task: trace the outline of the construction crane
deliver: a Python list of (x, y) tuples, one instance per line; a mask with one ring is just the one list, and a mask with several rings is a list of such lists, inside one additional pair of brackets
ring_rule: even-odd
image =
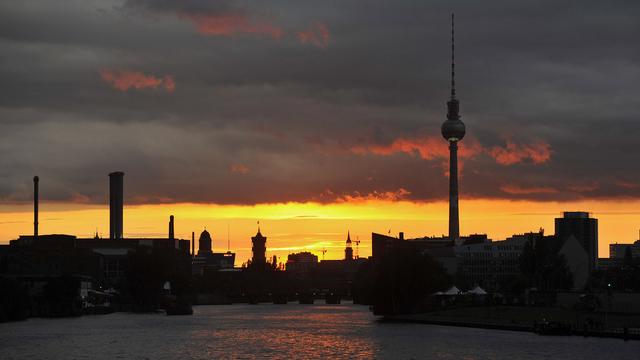
[(359, 257), (359, 246), (360, 242), (359, 237), (356, 237), (356, 242), (355, 240), (356, 246), (356, 251), (355, 258), (358, 259)]
[(321, 250), (322, 254), (322, 259), (324, 262), (325, 258), (325, 253), (328, 251), (325, 249), (323, 249)]

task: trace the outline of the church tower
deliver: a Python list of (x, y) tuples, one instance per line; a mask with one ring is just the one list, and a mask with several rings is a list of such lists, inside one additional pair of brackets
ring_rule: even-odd
[(352, 242), (350, 238), (350, 232), (348, 232), (348, 236), (346, 241), (345, 256), (345, 260), (347, 260), (348, 261), (353, 260), (353, 253)]
[(252, 242), (252, 266), (258, 268), (264, 266), (266, 263), (266, 242), (267, 238), (262, 235), (260, 231), (260, 227), (258, 225), (258, 231), (256, 235), (251, 238)]

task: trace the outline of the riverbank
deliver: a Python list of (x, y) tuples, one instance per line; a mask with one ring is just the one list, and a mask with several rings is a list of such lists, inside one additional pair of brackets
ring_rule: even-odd
[(387, 322), (415, 323), (437, 325), (530, 332), (535, 332), (538, 324), (544, 321), (567, 325), (572, 335), (640, 340), (640, 315), (632, 314), (590, 313), (551, 307), (532, 307), (497, 306), (493, 307), (467, 307), (443, 310), (426, 313), (388, 316), (383, 317), (382, 321)]

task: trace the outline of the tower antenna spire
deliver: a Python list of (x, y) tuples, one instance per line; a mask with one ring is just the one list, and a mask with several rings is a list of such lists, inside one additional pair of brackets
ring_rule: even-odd
[(456, 95), (455, 84), (455, 21), (454, 12), (451, 15), (451, 99), (455, 99)]

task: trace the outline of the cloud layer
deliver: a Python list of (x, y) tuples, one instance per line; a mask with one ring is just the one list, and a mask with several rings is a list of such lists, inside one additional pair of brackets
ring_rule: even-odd
[(101, 78), (115, 89), (124, 92), (130, 89), (137, 89), (137, 90), (149, 88), (155, 89), (160, 87), (165, 89), (168, 92), (173, 92), (175, 89), (175, 83), (173, 77), (169, 75), (166, 75), (162, 78), (151, 75), (146, 75), (142, 72), (118, 70), (103, 69), (99, 71)]
[(447, 145), (440, 135), (440, 125), (445, 118), (449, 79), (449, 12), (456, 11), (458, 93), (468, 136), (460, 144), (462, 198), (560, 200), (579, 199), (620, 199), (640, 197), (640, 154), (636, 146), (640, 125), (640, 51), (635, 34), (640, 33), (640, 4), (631, 1), (563, 3), (553, 1), (491, 2), (397, 1), (245, 1), (93, 0), (37, 1), (0, 3), (0, 154), (0, 202), (26, 202), (31, 198), (31, 177), (40, 175), (43, 199), (74, 202), (105, 203), (109, 171), (124, 170), (127, 203), (204, 202), (247, 204), (294, 201), (329, 202), (376, 198), (427, 201), (447, 199)]

